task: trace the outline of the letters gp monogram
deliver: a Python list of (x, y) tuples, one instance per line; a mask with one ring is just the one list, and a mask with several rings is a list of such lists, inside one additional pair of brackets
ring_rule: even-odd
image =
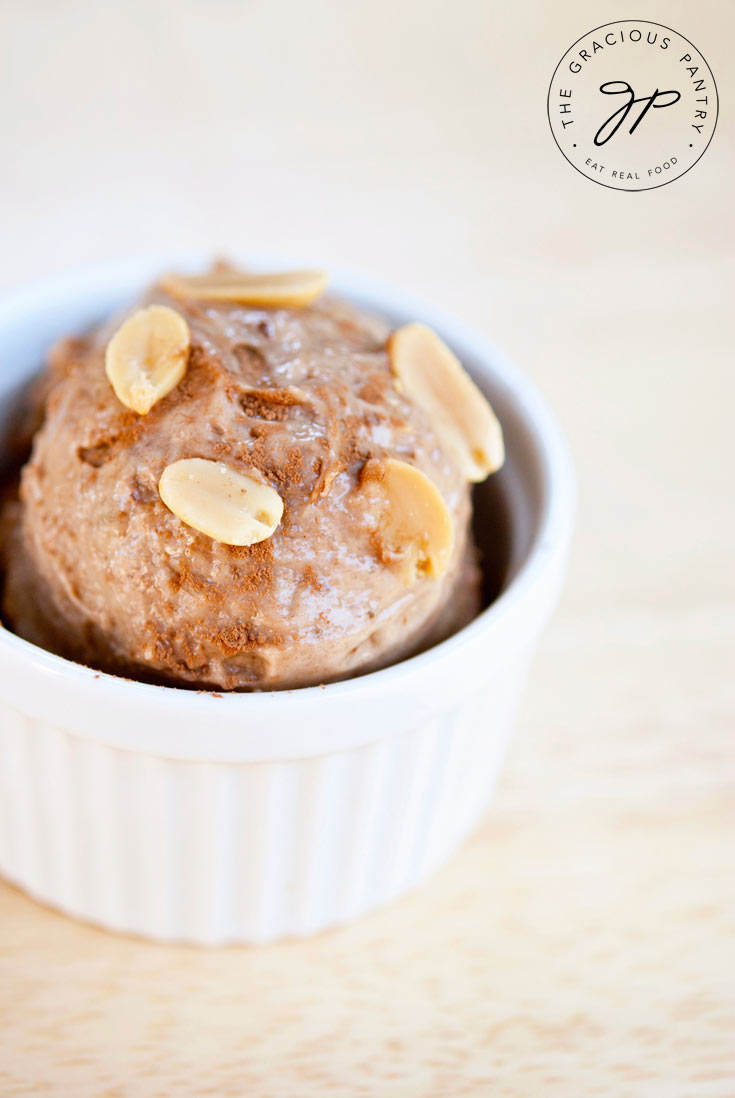
[(672, 29), (652, 22), (625, 20), (600, 27), (579, 39), (561, 58), (550, 83), (547, 106), (552, 133), (559, 149), (577, 171), (598, 183), (619, 190), (649, 190), (681, 177), (700, 159), (710, 142), (717, 122), (718, 98), (714, 77), (703, 56), (690, 41)]

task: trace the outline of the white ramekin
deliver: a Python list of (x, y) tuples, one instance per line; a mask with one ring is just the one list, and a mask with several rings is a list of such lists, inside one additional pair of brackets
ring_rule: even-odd
[[(488, 394), (504, 425), (509, 459), (499, 481), (512, 520), (511, 578), (501, 596), (463, 631), (438, 646), (397, 666), (338, 684), (286, 692), (220, 696), (130, 682), (70, 663), (0, 629), (0, 874), (48, 904), (101, 926), (160, 940), (197, 943), (262, 942), (289, 935), (305, 935), (354, 918), (400, 894), (439, 865), (478, 822), (495, 785), (529, 658), (561, 588), (573, 517), (573, 480), (568, 452), (558, 427), (534, 387), (486, 341), (432, 309), (362, 278), (333, 277), (334, 290), (398, 322), (419, 319), (431, 325), (451, 344)], [(14, 393), (39, 366), (49, 345), (61, 334), (83, 330), (134, 296), (152, 276), (172, 262), (136, 260), (79, 271), (11, 293), (0, 300), (0, 428), (12, 417)]]

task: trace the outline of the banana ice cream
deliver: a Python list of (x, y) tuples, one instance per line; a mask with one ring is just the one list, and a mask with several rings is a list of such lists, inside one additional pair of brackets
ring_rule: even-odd
[(205, 275), (163, 277), (134, 309), (98, 330), (58, 345), (38, 386), (39, 418), (30, 458), (22, 469), (18, 499), (6, 505), (4, 622), (31, 642), (92, 667), (148, 681), (226, 690), (276, 689), (323, 683), (381, 667), (429, 646), (464, 625), (479, 610), (479, 573), (471, 532), (471, 485), (503, 464), (502, 431), (488, 404), (447, 346), (429, 329), (414, 323), (392, 332), (384, 322), (324, 293), (326, 278), (316, 271), (256, 276), (221, 267)]

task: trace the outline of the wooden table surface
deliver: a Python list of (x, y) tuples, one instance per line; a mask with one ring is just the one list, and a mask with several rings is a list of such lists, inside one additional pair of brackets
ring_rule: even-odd
[(701, 47), (719, 80), (722, 112), (712, 148), (689, 175), (658, 191), (626, 195), (593, 185), (567, 166), (550, 138), (545, 110), (546, 85), (557, 60), (576, 37), (617, 15), (599, 1), (501, 7), (474, 0), (456, 5), (380, 0), (369, 5), (201, 3), (109, 6), (71, 0), (63, 5), (5, 7), (0, 78), (0, 121), (6, 143), (0, 193), (3, 224), (2, 286), (72, 263), (126, 252), (188, 247), (306, 253), (323, 262), (360, 267), (440, 303), (493, 336), (538, 380), (569, 434), (579, 473), (579, 516), (569, 584), (533, 667), (502, 784), (481, 828), (445, 868), (412, 894), (354, 926), (307, 941), (218, 951), (158, 947), (79, 926), (0, 884), (0, 1094), (111, 1098), (179, 1095), (352, 1096), (731, 1098), (735, 1095), (735, 751), (733, 516), (733, 254), (732, 9), (718, 0), (647, 0), (639, 14), (671, 24)]

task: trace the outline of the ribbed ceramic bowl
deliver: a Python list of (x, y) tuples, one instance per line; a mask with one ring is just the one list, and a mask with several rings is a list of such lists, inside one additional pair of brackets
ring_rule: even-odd
[[(402, 893), (441, 864), (479, 820), (496, 783), (528, 662), (561, 588), (573, 516), (573, 482), (567, 450), (558, 427), (534, 387), (485, 340), (426, 306), (361, 278), (346, 276), (332, 279), (334, 290), (398, 323), (420, 319), (441, 332), (491, 399), (504, 427), (508, 454), (505, 468), (478, 495), (477, 509), (504, 527), (503, 589), (498, 598), (463, 631), (427, 652), (385, 670), (334, 685), (283, 692), (220, 696), (126, 681), (68, 662), (0, 629), (0, 873), (40, 900), (103, 927), (160, 940), (198, 943), (261, 942), (289, 935), (304, 935), (350, 920)], [(7, 430), (17, 390), (38, 368), (48, 347), (59, 335), (82, 330), (131, 300), (168, 262), (126, 262), (86, 270), (16, 291), (0, 300), (0, 429)]]

